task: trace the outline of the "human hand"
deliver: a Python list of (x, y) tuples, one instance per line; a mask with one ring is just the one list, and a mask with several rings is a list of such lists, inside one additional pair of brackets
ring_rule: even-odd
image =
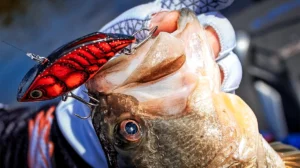
[[(214, 2), (219, 4), (204, 4), (197, 1), (190, 3), (187, 1), (181, 0), (180, 2), (176, 2), (165, 0), (157, 0), (157, 1), (143, 5), (138, 6), (127, 11), (103, 27), (100, 31), (105, 32), (113, 33), (132, 34), (143, 27), (150, 28), (158, 25), (158, 29), (154, 35), (156, 35), (160, 32), (174, 32), (177, 28), (177, 22), (179, 18), (179, 12), (174, 10), (182, 8), (184, 7), (192, 9), (197, 14), (200, 21), (205, 28), (205, 31), (216, 60), (220, 68), (222, 85), (222, 91), (232, 93), (239, 87), (242, 75), (242, 70), (240, 62), (237, 56), (232, 51), (236, 44), (235, 37), (235, 33), (229, 21), (224, 16), (217, 12), (212, 12), (226, 7), (232, 3), (231, 0), (224, 2)], [(141, 39), (146, 38), (146, 33), (136, 38)], [(211, 6), (217, 6), (214, 8)], [(202, 14), (204, 12), (208, 13)]]

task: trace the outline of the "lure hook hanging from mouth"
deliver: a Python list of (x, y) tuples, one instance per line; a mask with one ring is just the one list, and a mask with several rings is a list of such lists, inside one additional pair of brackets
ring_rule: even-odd
[(81, 119), (87, 119), (92, 116), (92, 114), (93, 108), (98, 106), (99, 105), (99, 101), (91, 95), (86, 91), (84, 91), (88, 96), (91, 100), (95, 101), (98, 104), (96, 104), (89, 102), (86, 101), (82, 98), (76, 95), (71, 92), (65, 93), (67, 94), (62, 95), (62, 101), (66, 101), (68, 97), (71, 97), (77, 100), (86, 105), (90, 108), (91, 111), (89, 115), (85, 117), (83, 117), (77, 114), (73, 114), (76, 116)]
[(140, 32), (143, 31), (149, 31), (149, 33), (147, 37), (139, 43), (132, 48), (131, 49), (125, 48), (123, 49), (122, 53), (126, 54), (127, 55), (131, 55), (135, 53), (135, 51), (147, 41), (151, 38), (158, 28), (158, 26), (154, 26), (156, 27), (151, 28), (153, 29), (143, 28), (133, 33), (132, 36), (134, 36)]

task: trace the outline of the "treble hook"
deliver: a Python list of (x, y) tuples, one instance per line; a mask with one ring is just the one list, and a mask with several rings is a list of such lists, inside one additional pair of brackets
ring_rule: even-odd
[(150, 39), (155, 32), (158, 28), (158, 26), (155, 26), (155, 27), (151, 29), (145, 28), (143, 28), (133, 33), (132, 36), (134, 36), (138, 33), (142, 31), (149, 31), (149, 35), (142, 41), (132, 48), (131, 49), (125, 48), (124, 47), (123, 53), (127, 55), (135, 54), (133, 53), (143, 44)]
[(93, 107), (97, 107), (99, 105), (99, 101), (87, 92), (85, 90), (84, 92), (89, 95), (87, 96), (94, 101), (98, 103), (96, 104), (94, 104), (90, 102), (85, 101), (84, 99), (76, 95), (71, 92), (69, 92), (63, 95), (62, 97), (62, 101), (66, 101), (68, 97), (71, 97), (81, 102), (89, 107), (91, 111), (89, 115), (85, 117), (83, 117), (77, 114), (73, 114), (77, 117), (81, 119), (87, 119), (92, 116), (92, 113)]

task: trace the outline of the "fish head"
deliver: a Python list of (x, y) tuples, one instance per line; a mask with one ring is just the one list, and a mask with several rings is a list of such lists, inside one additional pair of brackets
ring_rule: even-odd
[(258, 136), (258, 132), (256, 119), (251, 110), (244, 102), (232, 95), (221, 93), (220, 72), (207, 41), (203, 28), (193, 12), (183, 8), (180, 12), (177, 31), (170, 33), (161, 32), (158, 36), (149, 40), (138, 49), (132, 56), (120, 56), (106, 64), (86, 85), (89, 91), (100, 101), (100, 105), (95, 109), (92, 120), (96, 132), (107, 156), (110, 166), (131, 167), (205, 167), (209, 166), (220, 167), (226, 162), (233, 164), (236, 160), (247, 161), (252, 161), (256, 151), (255, 141)]

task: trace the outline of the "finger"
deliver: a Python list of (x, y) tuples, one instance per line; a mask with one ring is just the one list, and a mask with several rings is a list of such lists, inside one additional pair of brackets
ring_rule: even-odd
[[(224, 16), (217, 12), (212, 12), (200, 15), (199, 14), (198, 18), (202, 24), (206, 27), (206, 30), (213, 31), (215, 32), (207, 35), (209, 39), (215, 54), (217, 63), (219, 64), (221, 76), (222, 84), (222, 91), (227, 92), (233, 93), (238, 88), (241, 81), (242, 75), (242, 69), (241, 64), (238, 58), (232, 51), (236, 45), (235, 34), (233, 27), (230, 23)], [(216, 47), (215, 43), (219, 42), (219, 52), (216, 52)]]
[(169, 11), (159, 12), (153, 15), (152, 15), (149, 26), (150, 29), (156, 26), (158, 26), (158, 28), (157, 29), (153, 35), (156, 36), (161, 32), (166, 32), (171, 33), (177, 30), (177, 22), (179, 18), (180, 14), (180, 12), (176, 10), (177, 11)]
[[(167, 11), (159, 12), (153, 15), (150, 21), (149, 29), (150, 27), (150, 29), (156, 26), (158, 26), (158, 28), (154, 34), (152, 35), (156, 36), (161, 32), (166, 32), (171, 33), (177, 30), (177, 23), (180, 16), (180, 12), (176, 10), (177, 11)], [(205, 30), (210, 44), (212, 47), (215, 58), (217, 57), (220, 52), (220, 44), (218, 36), (214, 29), (212, 27), (208, 26)]]
[(230, 52), (228, 56), (224, 58), (219, 61), (218, 62), (219, 65), (221, 70), (222, 70), (224, 78), (221, 86), (222, 91), (229, 93), (234, 93), (235, 90), (238, 89), (239, 86), (242, 78), (242, 67), (237, 55), (232, 52)]
[[(205, 28), (207, 38), (211, 47), (213, 51), (214, 57), (216, 59), (218, 57), (221, 50), (221, 46), (220, 41), (218, 35), (214, 29), (213, 27), (209, 26)], [(219, 66), (220, 76), (220, 80), (223, 85), (224, 79), (224, 73), (223, 69)]]
[(209, 26), (205, 28), (206, 33), (208, 41), (209, 41), (209, 43), (213, 50), (214, 58), (216, 59), (218, 56), (221, 50), (221, 46), (220, 43), (219, 38), (215, 30), (210, 26)]
[(216, 60), (219, 60), (226, 56), (234, 49), (236, 45), (235, 32), (230, 22), (223, 15), (218, 12), (212, 12), (204, 14), (198, 15), (198, 18), (201, 24), (205, 27), (210, 31), (214, 31), (213, 36), (217, 35), (218, 40), (220, 47), (220, 53), (219, 51), (217, 58), (216, 56)]

